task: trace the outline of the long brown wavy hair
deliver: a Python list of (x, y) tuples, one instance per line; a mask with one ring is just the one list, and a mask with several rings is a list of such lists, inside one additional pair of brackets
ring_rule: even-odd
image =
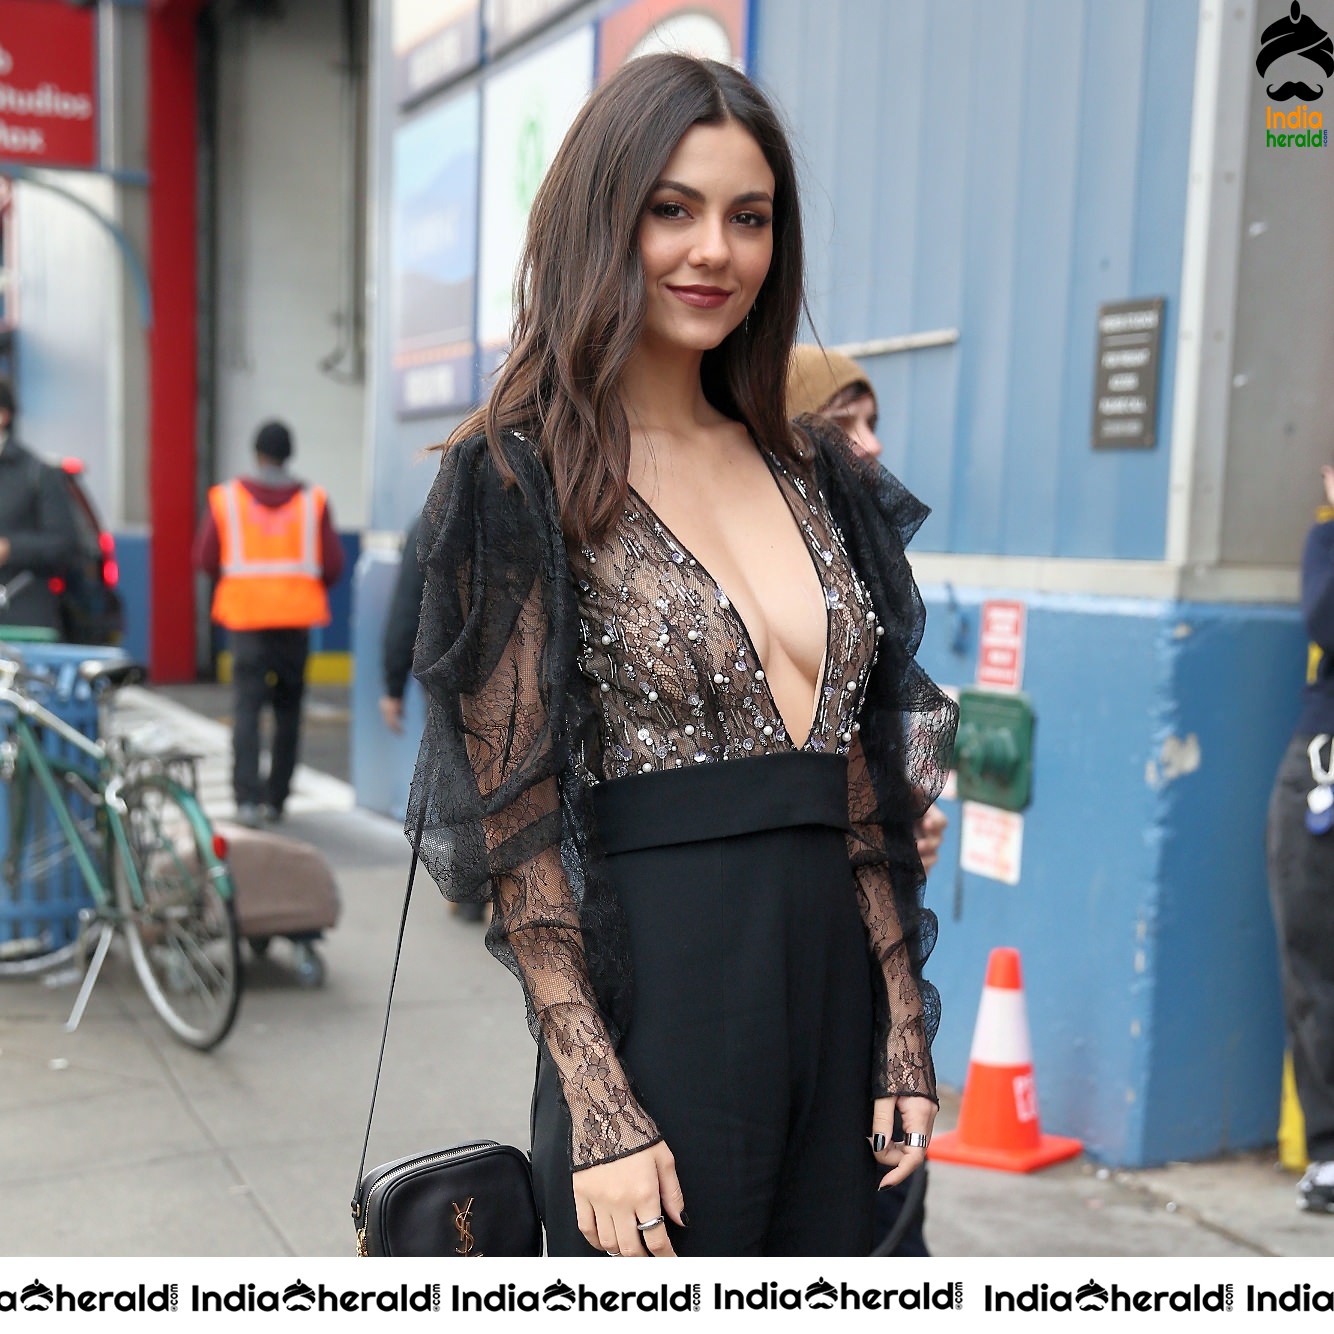
[(617, 388), (640, 335), (646, 302), (637, 233), (651, 192), (681, 138), (693, 125), (736, 122), (754, 137), (775, 177), (772, 263), (747, 320), (702, 357), (703, 392), (715, 409), (747, 426), (756, 439), (790, 460), (796, 449), (785, 409), (788, 362), (803, 304), (803, 243), (792, 153), (778, 116), (756, 85), (729, 65), (675, 54), (659, 54), (633, 59), (590, 96), (571, 126), (534, 200), (516, 280), (511, 349), (488, 400), (455, 429), (447, 445), (485, 431), (496, 466), (508, 481), (514, 481), (499, 435), (509, 428), (533, 435), (552, 479), (565, 535), (578, 543), (599, 542), (627, 502), (630, 428)]

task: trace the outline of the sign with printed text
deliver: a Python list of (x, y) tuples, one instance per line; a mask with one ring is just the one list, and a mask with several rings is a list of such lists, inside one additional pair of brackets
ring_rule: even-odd
[(401, 104), (416, 101), (475, 66), (480, 59), (481, 27), (480, 0), (393, 0), (391, 24), (397, 98)]
[(1095, 448), (1150, 448), (1156, 443), (1157, 398), (1164, 303), (1163, 297), (1104, 304), (1098, 308), (1096, 361), (1091, 445)]
[(964, 871), (1012, 885), (1018, 884), (1021, 871), (1024, 819), (1023, 815), (975, 802), (962, 802), (960, 864)]
[(547, 25), (575, 6), (578, 0), (485, 0), (484, 22), (488, 52), (492, 56), (514, 44), (520, 39)]
[(1026, 625), (1026, 607), (1023, 602), (1012, 600), (988, 600), (982, 605), (976, 684), (981, 687), (998, 690), (1019, 690), (1022, 686)]
[(38, 165), (91, 168), (97, 165), (96, 31), (94, 10), (48, 0), (0, 0), (0, 160)]

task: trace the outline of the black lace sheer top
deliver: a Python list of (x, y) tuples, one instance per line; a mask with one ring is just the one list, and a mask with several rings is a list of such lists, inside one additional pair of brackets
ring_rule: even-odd
[[(460, 443), (447, 453), (426, 511), (422, 550), (427, 579), (415, 667), (428, 695), (428, 719), (409, 807), (409, 830), (423, 822), (422, 858), (445, 893), (457, 899), (491, 898), (494, 908), (487, 944), (522, 980), (532, 1029), (555, 1060), (572, 1122), (571, 1164), (576, 1170), (635, 1152), (661, 1138), (616, 1050), (632, 987), (621, 912), (602, 877), (588, 794), (597, 783), (651, 771), (793, 749), (744, 624), (722, 588), (633, 490), (620, 520), (599, 548), (565, 549), (545, 468), (534, 445), (513, 434), (504, 443), (520, 484), (505, 487), (482, 439)], [(859, 462), (840, 434), (807, 421), (802, 473), (767, 456), (825, 588), (828, 639), (806, 750), (845, 754), (849, 761), (849, 853), (868, 942), (881, 978), (873, 1068), (874, 1093), (936, 1095), (929, 1046), (938, 1021), (938, 997), (920, 973), (935, 936), (935, 916), (921, 906), (922, 875), (911, 826), (938, 793), (953, 740), (956, 711), (913, 661), (924, 617), (902, 548), (927, 512), (882, 469)]]
[[(793, 749), (746, 626), (722, 587), (633, 490), (620, 521), (600, 550), (585, 547), (572, 555), (581, 619), (580, 669), (598, 693), (603, 735), (602, 777), (607, 779), (685, 765), (756, 756)], [(768, 463), (802, 533), (824, 591), (827, 614), (826, 647), (810, 727), (799, 748), (810, 751), (847, 754), (860, 726), (856, 719), (874, 655), (879, 624), (868, 591), (857, 576), (819, 494), (769, 454)]]

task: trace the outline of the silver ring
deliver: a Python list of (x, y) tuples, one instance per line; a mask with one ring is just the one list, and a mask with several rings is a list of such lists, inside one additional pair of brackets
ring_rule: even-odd
[(609, 1250), (604, 1253), (609, 1257), (620, 1258), (620, 1253), (613, 1250)]
[(665, 1216), (660, 1215), (651, 1219), (636, 1224), (637, 1230), (643, 1233), (665, 1223)]
[(930, 1137), (927, 1135), (914, 1132), (905, 1133), (903, 1142), (905, 1146), (909, 1148), (924, 1149), (928, 1146)]

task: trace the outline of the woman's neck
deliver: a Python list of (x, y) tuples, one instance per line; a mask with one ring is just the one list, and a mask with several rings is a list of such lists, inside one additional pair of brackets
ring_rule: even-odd
[(704, 395), (701, 380), (702, 353), (690, 350), (672, 349), (666, 352), (641, 342), (628, 361), (621, 376), (620, 393), (631, 430), (678, 435), (689, 435), (701, 426), (716, 423), (719, 415)]

